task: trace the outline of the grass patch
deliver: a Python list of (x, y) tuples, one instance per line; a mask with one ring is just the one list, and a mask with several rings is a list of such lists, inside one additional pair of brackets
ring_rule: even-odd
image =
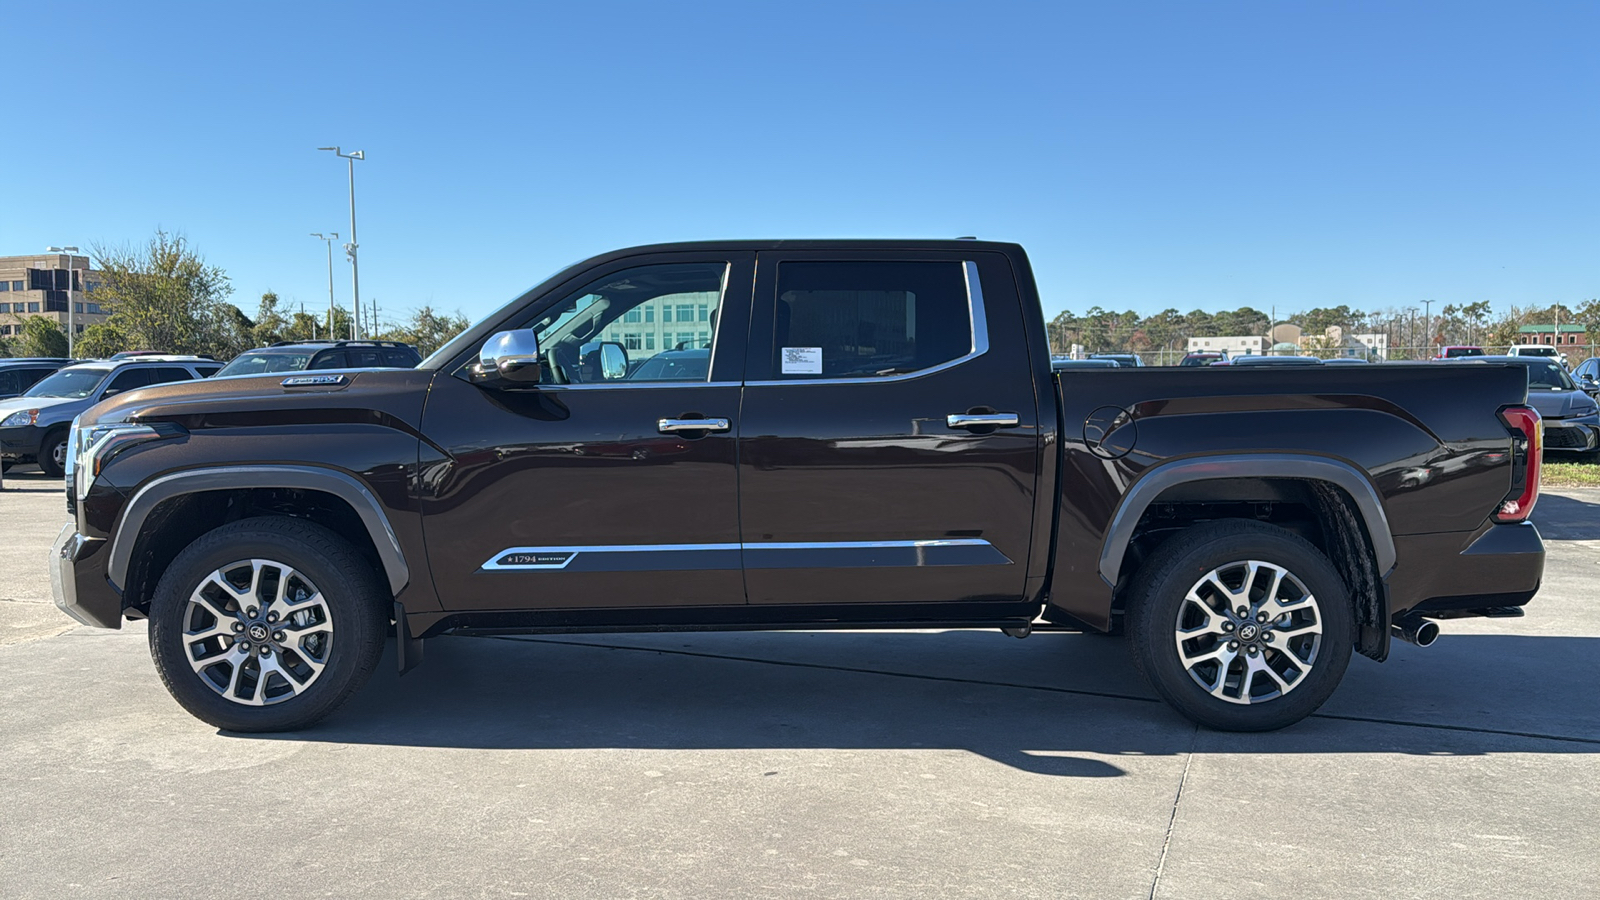
[(1591, 461), (1577, 462), (1569, 458), (1557, 459), (1547, 454), (1544, 460), (1542, 471), (1542, 485), (1548, 487), (1600, 487), (1600, 464)]

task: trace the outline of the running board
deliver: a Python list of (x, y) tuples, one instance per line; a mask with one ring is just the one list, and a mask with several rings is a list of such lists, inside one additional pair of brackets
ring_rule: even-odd
[(557, 635), (572, 634), (661, 633), (855, 630), (905, 630), (928, 629), (963, 630), (1031, 630), (1037, 632), (1076, 632), (1080, 629), (1018, 619), (980, 621), (964, 620), (943, 621), (939, 620), (920, 621), (906, 620), (848, 622), (842, 621), (770, 623), (764, 622), (708, 624), (522, 625), (498, 627), (461, 626), (449, 629), (445, 633), (466, 636)]

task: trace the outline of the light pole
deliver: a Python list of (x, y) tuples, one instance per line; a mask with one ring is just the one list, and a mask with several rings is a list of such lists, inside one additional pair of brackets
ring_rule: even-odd
[(1435, 336), (1433, 332), (1431, 318), (1431, 299), (1424, 301), (1425, 307), (1424, 338), (1431, 348)]
[(310, 233), (313, 237), (323, 240), (327, 246), (328, 272), (329, 307), (328, 332), (330, 339), (334, 338), (333, 330), (334, 326), (335, 307), (331, 245), (333, 241), (339, 238), (339, 233), (330, 233), (326, 236), (321, 233)]
[(349, 171), (350, 233), (350, 240), (343, 246), (352, 265), (353, 306), (356, 316), (352, 322), (352, 339), (360, 339), (360, 324), (359, 277), (357, 255), (358, 248), (356, 228), (356, 215), (353, 166), (355, 160), (364, 160), (364, 151), (357, 150), (350, 154), (344, 154), (339, 146), (318, 148), (319, 150), (335, 152), (336, 156), (347, 159)]
[(67, 253), (67, 321), (68, 357), (72, 359), (75, 343), (75, 327), (72, 285), (72, 254), (80, 252), (76, 246), (57, 247), (52, 246), (47, 248), (47, 252), (54, 253)]

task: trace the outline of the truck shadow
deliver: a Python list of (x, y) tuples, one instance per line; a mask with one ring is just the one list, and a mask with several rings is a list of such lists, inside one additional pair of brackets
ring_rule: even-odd
[(494, 639), (451, 636), (428, 641), (428, 661), (402, 680), (393, 673), (392, 645), (373, 681), (336, 716), (312, 730), (288, 735), (238, 737), (473, 749), (823, 749), (900, 752), (959, 748), (1025, 772), (1048, 776), (1111, 777), (1125, 774), (1116, 757), (1208, 753), (1405, 753), (1435, 756), (1469, 756), (1505, 752), (1600, 753), (1600, 714), (1588, 685), (1600, 657), (1600, 639), (1453, 635), (1426, 651), (1403, 645), (1383, 667), (1357, 659), (1341, 688), (1318, 716), (1278, 733), (1240, 735), (1198, 730), (1148, 693), (1118, 639), (1076, 634), (1038, 634), (1022, 644), (985, 632), (839, 634), (792, 632), (763, 634), (627, 635)]
[(1579, 540), (1600, 540), (1600, 503), (1590, 502), (1574, 497), (1551, 493), (1541, 493), (1532, 517), (1542, 536), (1547, 540), (1556, 541)]

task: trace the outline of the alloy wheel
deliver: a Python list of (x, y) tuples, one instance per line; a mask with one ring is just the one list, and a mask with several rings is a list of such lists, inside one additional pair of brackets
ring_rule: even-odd
[(302, 574), (289, 565), (269, 559), (245, 559), (222, 566), (207, 575), (191, 593), (184, 611), (182, 641), (190, 665), (205, 685), (227, 700), (246, 706), (269, 706), (296, 697), (312, 686), (325, 669), (333, 649), (334, 625), (328, 604), (314, 585)]
[(1212, 696), (1231, 703), (1249, 705), (1280, 698), (1304, 682), (1317, 660), (1322, 646), (1323, 618), (1317, 600), (1298, 577), (1282, 566), (1256, 559), (1226, 563), (1206, 573), (1190, 588), (1179, 607), (1174, 634), (1179, 660), (1192, 679)]

